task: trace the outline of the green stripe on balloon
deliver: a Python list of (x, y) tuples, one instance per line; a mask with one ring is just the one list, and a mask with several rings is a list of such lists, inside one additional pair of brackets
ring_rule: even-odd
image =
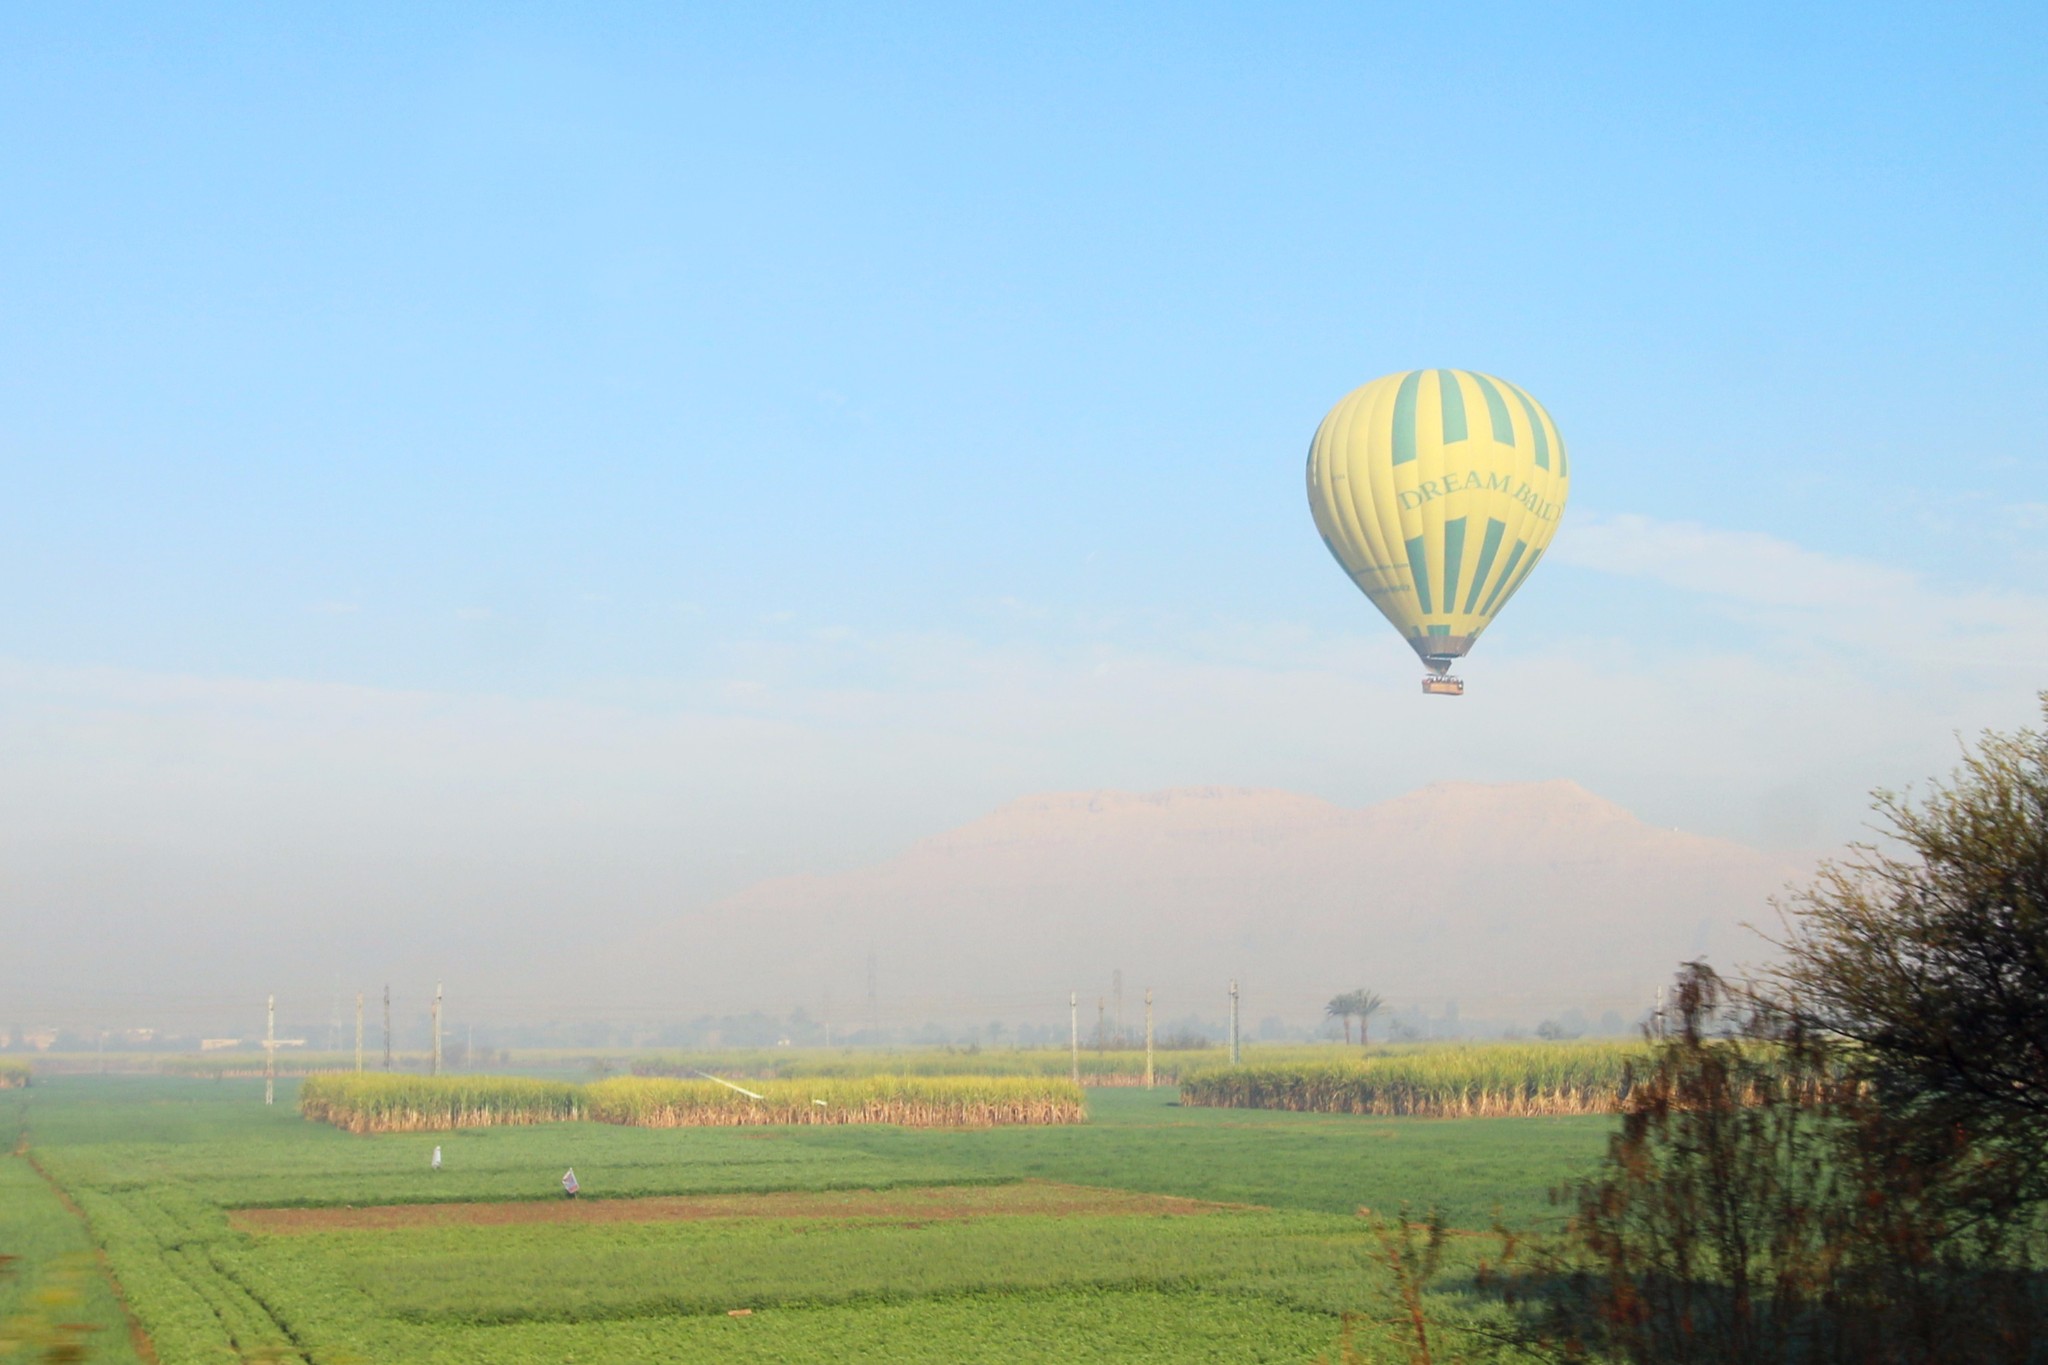
[(1417, 537), (1406, 540), (1406, 549), (1421, 610), (1426, 615), (1434, 612), (1428, 572), (1424, 538)]
[(1519, 388), (1510, 384), (1509, 388), (1513, 391), (1525, 413), (1534, 433), (1535, 461), (1538, 468), (1550, 469), (1550, 452), (1548, 436), (1545, 425), (1532, 400)]
[(1398, 389), (1393, 419), (1393, 465), (1399, 465), (1412, 462), (1417, 458), (1416, 439), (1416, 406), (1422, 371), (1414, 371), (1404, 377)]
[(1514, 577), (1516, 569), (1528, 549), (1526, 541), (1518, 539), (1498, 580), (1481, 609), (1481, 614), (1490, 616), (1507, 583)]
[(1447, 444), (1465, 441), (1469, 435), (1462, 388), (1454, 371), (1437, 370), (1440, 395), (1442, 441)]
[(1476, 575), (1471, 584), (1463, 609), (1466, 614), (1473, 613), (1479, 596), (1487, 581), (1505, 531), (1505, 522), (1489, 517), (1483, 539)]
[(1487, 376), (1473, 373), (1472, 377), (1483, 395), (1488, 411), (1494, 440), (1498, 443), (1510, 446), (1516, 446), (1511, 417), (1504, 399), (1495, 385)]
[(1456, 600), (1461, 575), (1467, 519), (1463, 517), (1446, 521), (1444, 527), (1443, 578), (1445, 587), (1443, 595), (1446, 611), (1451, 610)]
[(1531, 554), (1513, 584), (1501, 598), (1501, 605), (1504, 606), (1518, 592), (1521, 585), (1529, 576), (1542, 556), (1544, 550), (1540, 548)]

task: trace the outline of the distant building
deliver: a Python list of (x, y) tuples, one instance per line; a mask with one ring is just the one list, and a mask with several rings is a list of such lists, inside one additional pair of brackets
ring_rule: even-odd
[(202, 1052), (207, 1052), (232, 1048), (240, 1046), (242, 1040), (238, 1038), (205, 1038), (200, 1041), (200, 1048)]

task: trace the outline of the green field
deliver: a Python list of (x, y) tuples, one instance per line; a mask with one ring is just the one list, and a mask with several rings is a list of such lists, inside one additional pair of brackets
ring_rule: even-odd
[(67, 1341), (85, 1346), (92, 1360), (129, 1363), (138, 1359), (130, 1343), (127, 1321), (107, 1279), (97, 1262), (87, 1228), (25, 1155), (0, 1155), (0, 1257), (14, 1258), (0, 1263), (0, 1359), (10, 1359), (10, 1352), (44, 1352)]
[[(651, 1130), (576, 1123), (359, 1137), (297, 1117), (290, 1085), (266, 1111), (259, 1082), (57, 1076), (8, 1097), (8, 1111), (26, 1115), (33, 1155), (82, 1209), (163, 1362), (227, 1360), (580, 1362), (665, 1360), (1140, 1361), (1302, 1361), (1335, 1355), (1341, 1313), (1389, 1314), (1380, 1242), (1356, 1209), (1441, 1206), (1456, 1227), (1481, 1231), (1498, 1215), (1524, 1226), (1552, 1216), (1545, 1192), (1599, 1155), (1606, 1118), (1400, 1119), (1180, 1107), (1175, 1090), (1092, 1090), (1087, 1124), (967, 1130), (840, 1126)], [(51, 1263), (86, 1243), (45, 1184), (44, 1231), (23, 1233), (24, 1260)], [(1493, 1310), (1463, 1293), (1464, 1271), (1453, 1268), (1432, 1304), (1446, 1322)], [(94, 1358), (129, 1359), (117, 1331), (93, 1334)], [(585, 1196), (568, 1208), (556, 1181), (573, 1164)], [(1148, 1207), (1139, 1196), (1175, 1196), (1226, 1208)], [(97, 1308), (118, 1326), (118, 1311), (97, 1280)], [(1387, 1361), (1407, 1358), (1389, 1343), (1367, 1344)], [(1489, 1243), (1460, 1238), (1467, 1261)], [(437, 1142), (445, 1169), (428, 1169)]]

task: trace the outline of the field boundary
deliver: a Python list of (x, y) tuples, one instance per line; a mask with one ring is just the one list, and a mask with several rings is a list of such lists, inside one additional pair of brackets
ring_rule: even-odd
[(729, 1221), (883, 1222), (910, 1225), (989, 1218), (1096, 1216), (1195, 1216), (1256, 1210), (1255, 1206), (1052, 1181), (1026, 1180), (993, 1185), (924, 1185), (846, 1190), (798, 1190), (711, 1194), (639, 1196), (619, 1199), (531, 1200), (355, 1206), (244, 1208), (229, 1212), (229, 1225), (237, 1231), (259, 1235), (293, 1235), (333, 1231), (385, 1231), (481, 1226)]

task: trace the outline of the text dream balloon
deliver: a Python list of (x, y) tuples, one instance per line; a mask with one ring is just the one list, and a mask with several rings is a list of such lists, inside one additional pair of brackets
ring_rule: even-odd
[(1503, 380), (1471, 371), (1434, 369), (1391, 374), (1354, 390), (1332, 408), (1314, 435), (1307, 466), (1308, 497), (1317, 527), (1339, 565), (1421, 657), (1433, 675), (1424, 690), (1456, 690), (1455, 680), (1442, 678), (1454, 661), (1465, 655), (1533, 570), (1556, 531), (1568, 497), (1569, 467), (1564, 443), (1548, 413), (1525, 391)]

